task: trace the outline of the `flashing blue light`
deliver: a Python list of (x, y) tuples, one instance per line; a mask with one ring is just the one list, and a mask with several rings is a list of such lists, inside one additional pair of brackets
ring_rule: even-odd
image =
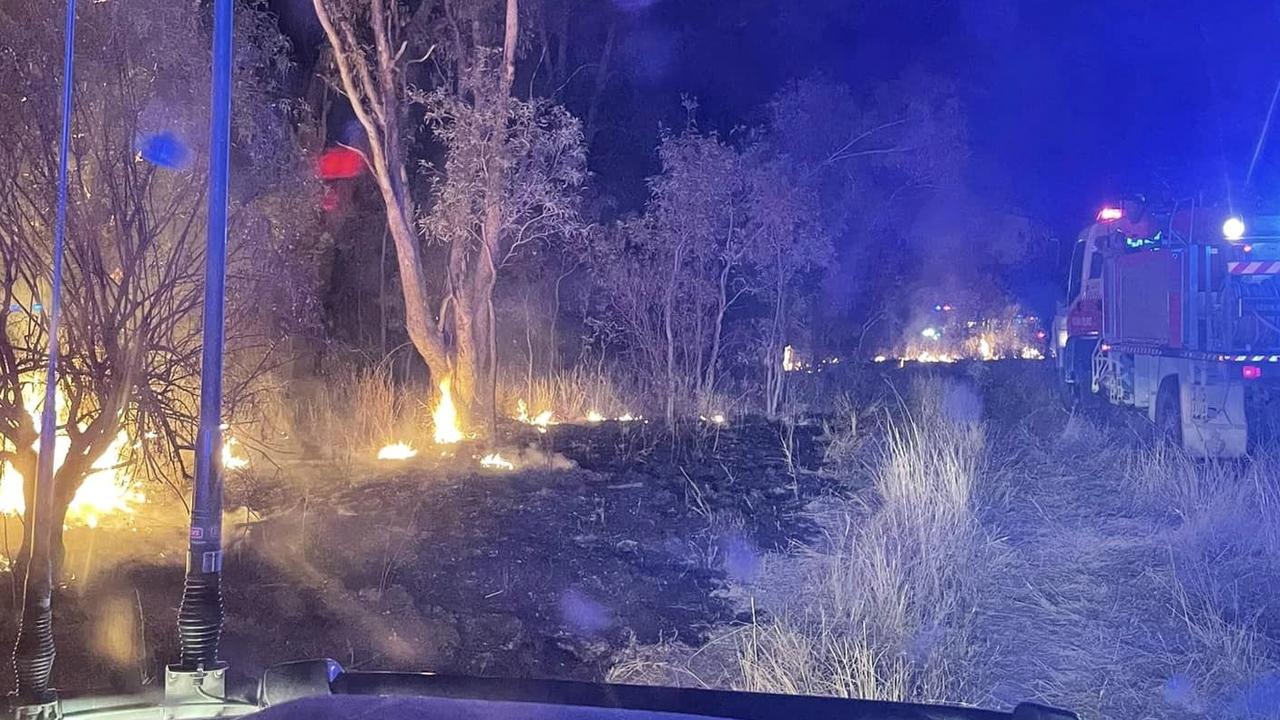
[(154, 165), (168, 169), (179, 170), (186, 169), (191, 163), (191, 151), (187, 146), (177, 135), (170, 131), (163, 131), (140, 138), (139, 150), (143, 158)]
[(940, 312), (943, 310), (943, 306), (940, 304), (935, 304), (933, 308), (935, 312)]
[(43, 305), (37, 302), (32, 304), (31, 309), (32, 313), (39, 313), (43, 311)]
[(1222, 231), (1225, 239), (1234, 242), (1243, 238), (1246, 232), (1246, 228), (1245, 224), (1241, 218), (1233, 216), (1228, 218), (1224, 223), (1222, 227)]

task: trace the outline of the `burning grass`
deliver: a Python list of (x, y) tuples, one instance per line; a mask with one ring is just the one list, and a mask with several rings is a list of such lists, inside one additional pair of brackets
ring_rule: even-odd
[[(68, 509), (67, 524), (94, 527), (106, 516), (116, 514), (130, 514), (145, 498), (131, 472), (130, 439), (127, 430), (122, 430), (93, 465), (91, 472), (77, 491)], [(21, 517), (25, 509), (25, 499), (23, 493), (23, 477), (12, 464), (4, 463), (0, 479), (0, 513)], [(37, 374), (24, 378), (22, 385), (23, 403), (35, 426), (40, 427), (45, 388), (43, 378)], [(62, 466), (71, 445), (71, 440), (66, 430), (62, 429), (56, 434), (54, 465), (55, 471)], [(62, 409), (65, 404), (63, 393), (58, 390), (56, 402), (62, 424), (66, 422), (66, 414)], [(31, 446), (39, 452), (41, 442), (38, 438)]]
[(521, 378), (516, 376), (500, 379), (498, 393), (500, 406), (506, 409), (509, 416), (525, 423), (544, 427), (555, 422), (602, 422), (609, 419), (624, 421), (632, 419), (638, 415), (641, 405), (636, 394), (628, 392), (605, 371), (580, 367), (550, 376)]

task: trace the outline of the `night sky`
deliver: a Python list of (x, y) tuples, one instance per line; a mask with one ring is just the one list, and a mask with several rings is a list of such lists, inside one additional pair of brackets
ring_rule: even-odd
[(665, 40), (670, 56), (639, 67), (653, 78), (653, 92), (668, 95), (686, 91), (697, 95), (707, 110), (743, 118), (788, 79), (819, 71), (856, 86), (891, 78), (913, 66), (954, 80), (967, 110), (971, 156), (969, 181), (977, 188), (1068, 233), (1088, 221), (1095, 206), (1109, 196), (1133, 191), (1150, 194), (1276, 195), (1278, 152), (1265, 150), (1250, 189), (1242, 183), (1280, 73), (1280, 2), (1108, 2), (867, 0), (747, 0), (695, 2), (672, 0), (653, 4), (644, 14), (644, 32)]
[[(655, 151), (659, 126), (676, 127), (682, 122), (681, 95), (697, 97), (700, 125), (724, 131), (760, 122), (760, 107), (789, 80), (820, 74), (863, 92), (909, 73), (925, 73), (953, 84), (964, 106), (968, 137), (964, 195), (1000, 212), (1030, 217), (1051, 236), (1071, 238), (1106, 201), (1139, 192), (1160, 203), (1196, 196), (1240, 209), (1280, 213), (1280, 148), (1265, 142), (1249, 184), (1244, 181), (1280, 76), (1280, 2), (1099, 0), (1064, 2), (1042, 0), (594, 0), (611, 4), (623, 19), (616, 74), (606, 94), (606, 125), (590, 149), (594, 189), (609, 198), (616, 213), (640, 209), (646, 196), (644, 179), (657, 170)], [(1000, 284), (1028, 304), (1049, 313), (1063, 276), (1061, 242), (1036, 248), (1032, 267), (1004, 269)], [(300, 67), (309, 73), (321, 35), (308, 0), (271, 0), (285, 30), (294, 38)], [(925, 248), (926, 265), (948, 267), (955, 250)]]

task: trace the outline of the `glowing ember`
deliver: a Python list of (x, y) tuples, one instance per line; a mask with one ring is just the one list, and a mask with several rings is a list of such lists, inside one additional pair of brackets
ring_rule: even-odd
[(515, 464), (507, 460), (497, 453), (491, 453), (481, 458), (480, 463), (483, 467), (500, 470), (515, 470)]
[(594, 410), (588, 412), (587, 417), (587, 422), (592, 423), (599, 423), (605, 420), (604, 416), (600, 413)]
[[(95, 528), (102, 517), (117, 513), (132, 513), (136, 504), (144, 500), (143, 494), (135, 489), (123, 455), (130, 442), (127, 433), (122, 430), (94, 464), (69, 506), (65, 525), (82, 525)], [(10, 464), (6, 463), (0, 476), (0, 513), (21, 516), (25, 509), (22, 475)], [(44, 394), (43, 379), (37, 376), (23, 378), (22, 385), (23, 404), (37, 428), (40, 424), (40, 412)], [(71, 446), (71, 440), (64, 430), (55, 435), (54, 471), (60, 468)], [(56, 400), (57, 407), (63, 407), (65, 401), (59, 389)], [(40, 444), (38, 437), (31, 447), (38, 451)]]
[(1020, 353), (1020, 358), (1024, 360), (1044, 360), (1044, 353), (1038, 348), (1027, 346), (1022, 349)]
[(630, 422), (641, 419), (629, 413), (625, 413), (615, 419), (619, 422)]
[(451, 444), (459, 442), (464, 438), (459, 424), (457, 411), (452, 398), (450, 387), (450, 380), (447, 376), (439, 384), (440, 396), (437, 406), (432, 413), (434, 424), (434, 441), (438, 444)]
[(221, 452), (221, 457), (223, 468), (229, 470), (243, 469), (249, 466), (249, 460), (247, 457), (235, 455), (234, 448), (240, 443), (233, 437), (228, 436), (223, 445)]
[(417, 450), (406, 443), (400, 442), (384, 446), (378, 452), (377, 459), (382, 460), (405, 460), (417, 456)]
[(528, 413), (528, 409), (524, 399), (519, 399), (517, 405), (517, 420), (523, 423), (536, 426), (543, 428), (555, 424), (553, 411), (549, 409), (542, 411), (535, 416), (531, 417)]
[(872, 360), (877, 363), (882, 363), (888, 361), (888, 357), (882, 354), (880, 355), (876, 355)]

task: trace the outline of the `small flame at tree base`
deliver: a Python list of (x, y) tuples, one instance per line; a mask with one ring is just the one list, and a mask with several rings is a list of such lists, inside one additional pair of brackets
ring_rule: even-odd
[(460, 442), (464, 437), (459, 423), (458, 413), (451, 394), (451, 379), (447, 377), (441, 380), (439, 387), (440, 394), (436, 408), (432, 412), (434, 427), (434, 443), (439, 444), (454, 444)]

